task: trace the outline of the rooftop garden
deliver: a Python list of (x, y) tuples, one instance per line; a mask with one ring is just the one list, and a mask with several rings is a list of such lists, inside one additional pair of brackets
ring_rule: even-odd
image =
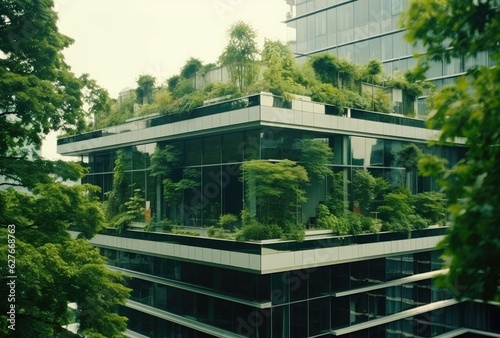
[[(106, 91), (85, 75), (81, 79), (85, 89), (85, 98), (89, 122), (84, 131), (91, 131), (125, 123), (128, 119), (159, 115), (184, 114), (217, 98), (227, 100), (264, 91), (287, 98), (297, 95), (309, 96), (314, 101), (332, 105), (338, 109), (338, 115), (342, 114), (345, 107), (354, 108), (392, 114), (395, 110), (389, 94), (393, 88), (400, 89), (404, 103), (402, 113), (406, 116), (415, 116), (415, 99), (433, 85), (426, 82), (416, 82), (410, 73), (385, 74), (379, 61), (371, 60), (365, 65), (356, 65), (347, 60), (337, 58), (331, 54), (326, 53), (309, 57), (305, 63), (298, 64), (290, 47), (279, 41), (266, 40), (261, 50), (258, 48), (255, 31), (245, 23), (239, 21), (228, 30), (228, 42), (217, 63), (203, 64), (198, 58), (189, 58), (178, 74), (171, 77), (159, 85), (151, 74), (138, 76), (136, 89), (121, 93), (118, 100), (111, 99)], [(223, 75), (227, 71), (227, 80)]]
[[(443, 194), (435, 192), (412, 194), (410, 187), (392, 184), (381, 177), (376, 178), (366, 169), (354, 169), (351, 183), (332, 166), (333, 156), (331, 148), (321, 140), (307, 139), (299, 142), (302, 161), (281, 160), (277, 161), (253, 160), (243, 162), (240, 167), (245, 203), (239, 214), (219, 214), (218, 219), (193, 229), (187, 229), (188, 224), (178, 224), (173, 219), (159, 219), (146, 213), (144, 192), (137, 188), (130, 197), (130, 185), (124, 174), (124, 157), (119, 150), (115, 162), (112, 188), (108, 193), (103, 206), (110, 226), (120, 232), (133, 227), (148, 231), (198, 235), (242, 241), (274, 239), (303, 240), (306, 227), (299, 207), (308, 200), (307, 189), (312, 186), (328, 183), (327, 199), (316, 206), (316, 216), (306, 222), (309, 228), (329, 230), (336, 235), (353, 235), (385, 231), (406, 232), (445, 222), (445, 200)], [(137, 89), (122, 93), (117, 101), (110, 99), (108, 93), (87, 77), (81, 77), (86, 88), (89, 120), (87, 131), (99, 130), (124, 123), (128, 120), (159, 116), (184, 116), (205, 105), (264, 92), (289, 99), (297, 95), (308, 96), (314, 101), (331, 105), (338, 115), (342, 115), (346, 107), (389, 114), (395, 111), (389, 94), (395, 88), (401, 90), (405, 116), (415, 116), (415, 99), (432, 86), (425, 82), (416, 82), (410, 73), (385, 74), (379, 61), (371, 60), (365, 65), (356, 65), (327, 53), (311, 56), (304, 64), (298, 64), (290, 48), (279, 41), (266, 40), (261, 51), (257, 47), (255, 30), (239, 21), (229, 29), (228, 43), (216, 64), (203, 64), (199, 59), (189, 58), (179, 73), (158, 86), (152, 75), (141, 75), (137, 81)], [(200, 171), (181, 167), (181, 150), (172, 145), (157, 147), (151, 158), (150, 174), (161, 181), (163, 198), (167, 204), (174, 205), (180, 201), (185, 191), (198, 188)], [(406, 175), (416, 176), (416, 163), (422, 155), (418, 147), (411, 144), (395, 154), (399, 167), (406, 169)]]

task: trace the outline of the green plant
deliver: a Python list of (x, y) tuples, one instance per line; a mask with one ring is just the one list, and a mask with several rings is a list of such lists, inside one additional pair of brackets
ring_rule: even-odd
[(219, 58), (220, 63), (224, 66), (228, 68), (233, 82), (237, 85), (240, 91), (242, 91), (254, 82), (258, 73), (258, 66), (257, 57), (258, 49), (256, 39), (257, 35), (254, 29), (246, 23), (239, 21), (233, 25), (229, 30), (229, 41), (223, 52)]
[(131, 217), (132, 221), (136, 221), (140, 222), (144, 221), (145, 215), (145, 200), (142, 196), (142, 189), (134, 189), (134, 194), (125, 204), (127, 209), (126, 213)]
[(413, 195), (411, 201), (413, 206), (416, 213), (423, 218), (428, 220), (431, 224), (437, 224), (445, 221), (446, 211), (446, 203), (445, 194), (438, 192), (426, 192)]
[(244, 162), (241, 166), (242, 178), (245, 184), (246, 198), (248, 201), (255, 200), (257, 207), (257, 220), (262, 223), (267, 224), (277, 224), (284, 227), (286, 222), (293, 220), (297, 221), (299, 216), (298, 211), (300, 204), (306, 201), (305, 193), (303, 186), (309, 181), (306, 170), (301, 166), (292, 161), (286, 160), (274, 163), (263, 160), (252, 160)]
[(219, 223), (220, 227), (228, 230), (232, 230), (238, 220), (238, 218), (236, 215), (230, 214), (221, 214), (219, 218)]
[(209, 237), (214, 238), (226, 238), (225, 234), (224, 229), (220, 227), (211, 226), (207, 228), (207, 233)]
[(264, 225), (257, 222), (243, 226), (239, 233), (237, 234), (236, 239), (238, 241), (261, 240), (279, 238), (283, 237), (283, 232), (282, 228), (275, 224), (271, 225)]
[(316, 224), (318, 228), (323, 229), (334, 229), (336, 221), (335, 216), (331, 215), (330, 211), (326, 205), (320, 204), (317, 208), (317, 220)]
[(308, 176), (311, 180), (322, 180), (332, 175), (333, 174), (331, 170), (327, 165), (333, 163), (333, 152), (328, 143), (321, 140), (313, 139), (303, 139), (299, 141), (301, 165), (306, 169)]
[(353, 174), (352, 183), (353, 199), (358, 205), (363, 215), (368, 215), (371, 210), (371, 204), (375, 197), (375, 193), (376, 185), (377, 181), (370, 172), (364, 169), (354, 169)]
[(163, 232), (164, 232), (168, 233), (173, 231), (173, 229), (177, 226), (176, 222), (169, 219), (164, 219), (162, 220), (157, 222), (151, 221), (146, 225), (145, 231), (154, 231), (159, 229)]
[(339, 172), (332, 175), (330, 190), (327, 196), (327, 205), (332, 215), (340, 216), (343, 215), (346, 210), (344, 200), (345, 190), (343, 185), (344, 183), (344, 178), (343, 180), (344, 172)]

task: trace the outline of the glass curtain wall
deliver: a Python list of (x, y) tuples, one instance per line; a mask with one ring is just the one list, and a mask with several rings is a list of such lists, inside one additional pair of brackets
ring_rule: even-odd
[[(173, 169), (172, 180), (178, 182), (185, 177), (195, 182), (194, 187), (182, 191), (179, 202), (166, 202), (163, 190), (163, 177), (154, 177), (150, 175), (151, 156), (156, 148), (155, 143), (123, 148), (118, 150), (93, 154), (89, 156), (89, 164), (91, 171), (82, 181), (101, 187), (100, 198), (106, 202), (108, 194), (113, 188), (113, 179), (116, 160), (120, 157), (123, 163), (126, 192), (123, 203), (135, 193), (144, 198), (147, 209), (144, 220), (168, 218), (181, 224), (193, 226), (207, 226), (217, 224), (220, 215), (228, 213), (239, 215), (243, 207), (244, 199), (244, 189), (240, 167), (243, 161), (258, 159), (277, 161), (285, 159), (301, 162), (300, 139), (313, 139), (328, 143), (334, 154), (334, 161), (328, 165), (335, 172), (343, 172), (346, 205), (352, 210), (354, 204), (349, 199), (351, 194), (349, 182), (352, 182), (354, 168), (365, 168), (375, 177), (382, 177), (395, 187), (408, 185), (408, 172), (395, 164), (398, 153), (408, 142), (403, 141), (340, 135), (323, 134), (275, 128), (265, 129), (215, 135), (159, 144), (160, 148), (168, 144), (177, 148), (181, 154), (181, 167)], [(307, 188), (308, 201), (301, 206), (301, 220), (305, 222), (316, 215), (316, 207), (326, 199), (330, 181), (325, 182), (312, 182)], [(464, 148), (458, 147), (428, 147), (424, 144), (418, 144), (424, 153), (432, 154), (445, 158), (449, 164), (454, 164), (463, 156)], [(439, 189), (433, 179), (418, 177), (414, 172), (410, 187), (414, 193)], [(186, 177), (187, 170), (190, 177)]]

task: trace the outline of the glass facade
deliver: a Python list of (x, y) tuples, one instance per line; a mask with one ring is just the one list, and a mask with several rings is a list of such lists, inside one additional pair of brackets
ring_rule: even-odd
[[(108, 192), (113, 188), (113, 171), (118, 150), (123, 152), (126, 185), (128, 189), (127, 198), (133, 195), (134, 191), (139, 189), (141, 196), (145, 198), (151, 216), (159, 220), (168, 218), (189, 226), (207, 226), (216, 224), (220, 215), (228, 213), (239, 214), (243, 207), (244, 188), (241, 179), (244, 174), (239, 168), (244, 160), (259, 159), (274, 161), (288, 159), (301, 162), (299, 144), (300, 139), (315, 139), (327, 142), (334, 152), (334, 161), (328, 165), (335, 172), (344, 171), (347, 189), (355, 168), (366, 168), (374, 177), (383, 177), (394, 186), (405, 186), (407, 182), (405, 169), (396, 166), (395, 159), (398, 152), (409, 142), (399, 140), (317, 133), (279, 128), (268, 127), (263, 129), (248, 130), (236, 133), (232, 132), (202, 137), (163, 142), (153, 143), (89, 154), (90, 173), (81, 182), (101, 186), (100, 199), (106, 201)], [(152, 176), (149, 170), (152, 155), (156, 147), (163, 147), (168, 144), (180, 149), (182, 166), (174, 170), (174, 178), (181, 179), (185, 168), (194, 173), (195, 187), (184, 190), (180, 201), (173, 203), (167, 203), (163, 195), (162, 178)], [(417, 144), (424, 152), (445, 158), (449, 164), (455, 163), (463, 156), (464, 147), (429, 147), (423, 143)], [(317, 203), (326, 198), (327, 184), (317, 185), (309, 200), (303, 205), (301, 218), (303, 221), (315, 216)], [(414, 177), (409, 187), (414, 193), (439, 189), (432, 178)], [(348, 200), (348, 205), (352, 206), (352, 201)]]
[[(266, 274), (258, 274), (180, 261), (174, 259), (102, 248), (101, 252), (108, 258), (109, 264), (130, 271), (131, 275), (126, 284), (133, 290), (130, 299), (144, 307), (144, 312), (124, 307), (120, 312), (130, 317), (129, 328), (150, 337), (163, 337), (167, 331), (167, 337), (208, 337), (206, 335), (148, 314), (148, 309), (156, 309), (194, 323), (201, 323), (232, 333), (250, 337), (329, 337), (332, 331), (347, 328), (452, 297), (450, 293), (436, 287), (430, 278), (406, 282), (402, 278), (434, 271), (441, 268), (439, 257), (442, 252), (435, 250), (313, 268)], [(486, 304), (471, 304), (466, 303), (426, 312), (353, 333), (349, 337), (394, 337), (407, 336), (432, 337), (460, 327), (467, 321), (472, 328), (489, 329), (499, 332), (500, 328), (493, 319), (500, 311), (498, 307), (487, 308)], [(463, 316), (473, 308), (482, 316)], [(388, 286), (383, 283), (395, 281), (395, 285)]]
[[(295, 15), (286, 22), (295, 32), (295, 36), (288, 39), (294, 41), (293, 50), (299, 57), (327, 51), (341, 58), (347, 59), (357, 64), (366, 64), (369, 59), (378, 59), (382, 62), (386, 73), (390, 75), (397, 71), (404, 72), (416, 65), (412, 54), (426, 52), (421, 46), (413, 47), (404, 39), (404, 32), (399, 25), (400, 15), (408, 6), (410, 0), (297, 0), (292, 11)], [(439, 88), (451, 82), (472, 65), (493, 66), (489, 57), (489, 53), (483, 52), (476, 57), (467, 59), (461, 58), (451, 60), (450, 65), (435, 61), (431, 64), (426, 76)], [(419, 113), (425, 112), (425, 107), (419, 107)]]

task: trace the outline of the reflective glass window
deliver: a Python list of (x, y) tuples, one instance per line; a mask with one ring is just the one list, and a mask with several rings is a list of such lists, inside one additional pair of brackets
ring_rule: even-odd
[(344, 5), (337, 7), (337, 31), (352, 30), (353, 26), (353, 6), (352, 2)]
[(323, 333), (328, 332), (330, 328), (330, 299), (328, 298), (319, 299), (313, 300), (309, 302), (309, 336), (314, 336)]
[(222, 146), (221, 141), (221, 137), (219, 134), (218, 136), (208, 137), (203, 138), (203, 164), (214, 164), (221, 163), (221, 148)]
[(197, 138), (198, 139), (194, 139), (186, 140), (184, 144), (184, 157), (185, 165), (188, 166), (197, 165), (201, 164), (201, 152), (202, 144), (201, 139)]
[(368, 1), (364, 0), (359, 0), (361, 1), (355, 1), (353, 5), (354, 17), (354, 27), (360, 27), (364, 26), (368, 23), (369, 19), (369, 14)]

